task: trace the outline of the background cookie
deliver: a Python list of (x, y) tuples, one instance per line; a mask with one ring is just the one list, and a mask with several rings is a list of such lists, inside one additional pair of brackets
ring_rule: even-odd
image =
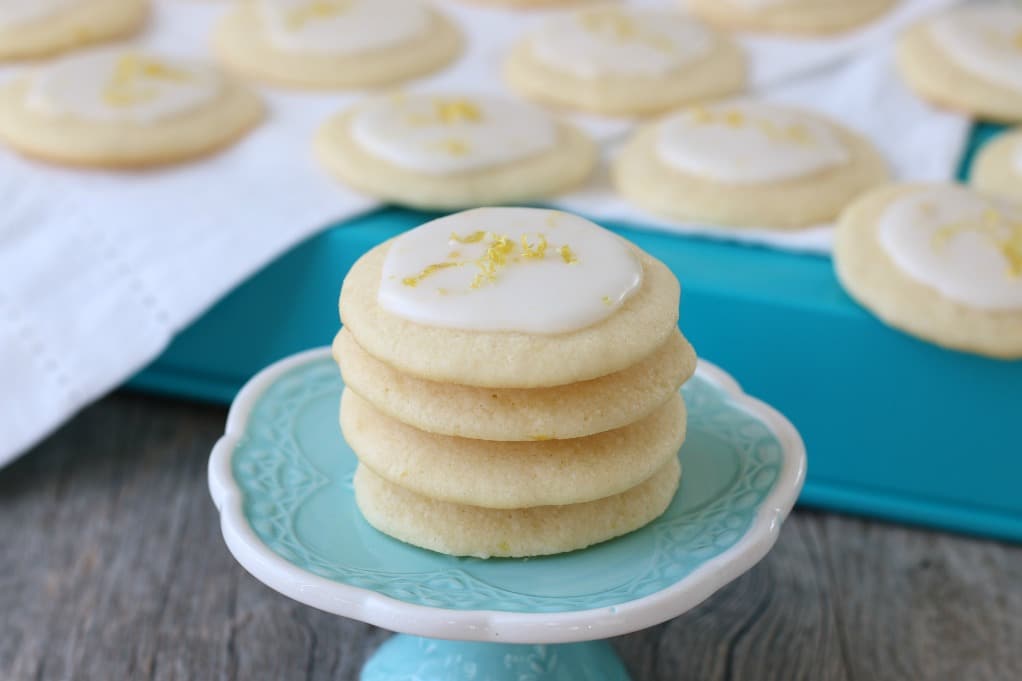
[[(358, 260), (345, 278), (340, 297), (340, 318), (362, 349), (400, 371), (428, 380), (486, 387), (539, 388), (584, 381), (620, 371), (648, 357), (674, 333), (678, 317), (679, 285), (665, 265), (632, 247), (618, 237), (577, 216), (556, 211), (522, 208), (483, 208), (437, 219), (375, 248)], [(415, 315), (424, 310), (444, 321), (412, 320), (381, 307), (381, 285), (396, 306), (402, 296), (409, 297), (408, 314)], [(556, 305), (532, 305), (532, 293), (521, 295), (524, 290), (557, 288)], [(385, 275), (384, 266), (391, 248), (401, 248), (394, 260), (396, 271)], [(465, 259), (469, 248), (482, 249), (482, 258)], [(523, 267), (543, 265), (543, 277)], [(505, 265), (495, 266), (503, 256)]]
[(739, 47), (727, 37), (680, 12), (632, 9), (615, 6), (600, 6), (554, 17), (521, 38), (506, 60), (505, 75), (510, 85), (524, 96), (541, 101), (610, 115), (626, 115), (656, 113), (690, 102), (721, 97), (739, 92), (745, 85), (745, 59)]
[(637, 487), (614, 496), (582, 504), (537, 507), (517, 510), (487, 509), (432, 500), (385, 481), (363, 465), (358, 466), (354, 480), (356, 498), (359, 508), (368, 522), (380, 531), (411, 544), (443, 553), (480, 557), (518, 557), (546, 555), (579, 549), (628, 533), (652, 521), (667, 509), (677, 489), (681, 473), (679, 460), (675, 456), (661, 470)]
[(145, 21), (149, 9), (147, 0), (9, 0), (0, 4), (0, 60), (43, 57), (74, 48), (129, 36), (137, 31)]
[(456, 27), (439, 12), (414, 0), (355, 0), (349, 3), (322, 4), (309, 0), (241, 0), (217, 28), (214, 41), (217, 54), (227, 66), (251, 77), (281, 85), (311, 88), (349, 88), (377, 86), (403, 81), (436, 71), (454, 60), (461, 51), (462, 39)]
[(1010, 122), (1022, 120), (1022, 43), (1017, 39), (1022, 33), (1022, 9), (1002, 3), (976, 3), (952, 9), (916, 24), (900, 37), (897, 47), (897, 61), (900, 72), (910, 87), (920, 95), (936, 104), (989, 120)]
[(494, 96), (417, 95), (377, 98), (332, 118), (321, 128), (314, 143), (319, 160), (341, 180), (359, 190), (387, 201), (429, 210), (447, 210), (479, 205), (526, 202), (568, 190), (581, 183), (592, 172), (598, 156), (595, 144), (574, 126), (556, 121), (542, 111), (519, 102)]
[(811, 34), (835, 33), (858, 27), (877, 18), (891, 8), (898, 0), (686, 0), (686, 8), (709, 21), (725, 27), (745, 30)]
[(867, 140), (821, 116), (794, 108), (749, 100), (738, 100), (691, 108), (640, 129), (624, 146), (612, 167), (613, 182), (622, 195), (649, 211), (671, 218), (737, 227), (799, 229), (831, 221), (857, 194), (888, 179), (887, 163)]
[(335, 338), (333, 350), (347, 386), (385, 414), (425, 431), (468, 438), (503, 441), (576, 438), (618, 428), (642, 418), (664, 403), (693, 373), (696, 363), (695, 352), (679, 331), (673, 333), (663, 345), (638, 363), (614, 374), (570, 385), (528, 390), (481, 388), (428, 381), (403, 374), (365, 352), (345, 328)]
[(144, 167), (179, 161), (215, 151), (238, 139), (261, 119), (264, 108), (255, 93), (205, 64), (167, 58), (127, 48), (110, 48), (68, 57), (0, 87), (0, 138), (22, 154), (64, 164), (115, 168)]
[(355, 451), (361, 463), (389, 482), (430, 498), (453, 503), (500, 509), (510, 509), (581, 503), (617, 494), (640, 484), (676, 456), (684, 440), (686, 412), (679, 392), (647, 417), (619, 429), (579, 438), (530, 442), (492, 442), (427, 433), (386, 416), (348, 388), (342, 398), (340, 419), (346, 441)]
[(1002, 135), (989, 143), (982, 149), (974, 162), (970, 175), (970, 182), (977, 190), (990, 195), (999, 196), (1022, 203), (1022, 129)]
[(1022, 357), (1022, 206), (987, 198), (955, 185), (892, 185), (876, 189), (856, 201), (844, 212), (835, 234), (834, 264), (838, 276), (847, 292), (886, 323), (943, 346), (1002, 358)]

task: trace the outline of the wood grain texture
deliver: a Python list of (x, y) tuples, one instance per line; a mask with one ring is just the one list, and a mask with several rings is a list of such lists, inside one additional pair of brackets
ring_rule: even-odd
[[(366, 656), (387, 637), (387, 632), (296, 604), (264, 587), (237, 566), (222, 543), (216, 513), (206, 491), (205, 467), (211, 445), (223, 430), (225, 410), (121, 393), (92, 406), (54, 436), (0, 474), (0, 677), (3, 681), (156, 679), (161, 680), (354, 680)], [(614, 641), (637, 681), (875, 681), (888, 679), (998, 681), (1022, 679), (1022, 548), (802, 510), (785, 526), (778, 546), (762, 564), (685, 616)]]

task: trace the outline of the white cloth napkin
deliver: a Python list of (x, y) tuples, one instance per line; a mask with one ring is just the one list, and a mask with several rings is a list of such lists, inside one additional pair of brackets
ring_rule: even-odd
[[(174, 336), (232, 287), (293, 245), (332, 222), (372, 209), (376, 203), (335, 183), (317, 167), (310, 152), (310, 137), (324, 117), (359, 98), (354, 94), (315, 94), (266, 91), (270, 109), (267, 122), (235, 147), (210, 159), (169, 169), (132, 173), (74, 171), (33, 163), (0, 149), (0, 396), (0, 466), (28, 448), (86, 404), (110, 390), (155, 358)], [(908, 94), (891, 71), (889, 41), (899, 26), (942, 0), (904, 0), (899, 11), (863, 30), (836, 41), (748, 38), (756, 88), (766, 96), (823, 109), (875, 140), (888, 155), (900, 178), (950, 178), (966, 132), (965, 120), (929, 109)], [(497, 68), (508, 43), (539, 16), (481, 9), (450, 2), (443, 6), (460, 20), (472, 42), (460, 64), (414, 87), (477, 90), (502, 90)], [(614, 218), (665, 230), (753, 241), (777, 247), (826, 251), (828, 240), (826, 228), (795, 237), (674, 224), (648, 216), (615, 198), (599, 176), (590, 186), (554, 203), (596, 218)], [(206, 54), (210, 26), (224, 8), (216, 4), (161, 0), (144, 43), (177, 54)], [(580, 122), (613, 147), (630, 125), (581, 116)]]

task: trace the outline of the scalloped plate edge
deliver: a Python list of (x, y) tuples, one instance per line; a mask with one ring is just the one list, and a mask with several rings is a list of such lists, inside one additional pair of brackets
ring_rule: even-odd
[(269, 587), (306, 605), (398, 632), (445, 639), (515, 643), (561, 643), (602, 639), (636, 631), (663, 622), (691, 609), (759, 562), (776, 542), (783, 521), (794, 505), (806, 476), (805, 446), (798, 432), (785, 417), (769, 405), (744, 393), (738, 383), (727, 373), (705, 360), (699, 360), (697, 374), (726, 391), (734, 402), (764, 423), (776, 436), (783, 449), (783, 467), (775, 486), (758, 510), (752, 526), (734, 546), (695, 569), (683, 579), (655, 593), (617, 606), (557, 613), (530, 613), (478, 610), (455, 610), (411, 604), (369, 590), (330, 580), (298, 568), (267, 548), (245, 520), (242, 508), (242, 493), (232, 477), (231, 456), (246, 430), (248, 417), (257, 400), (274, 381), (297, 366), (331, 357), (329, 348), (316, 348), (287, 357), (262, 370), (245, 384), (234, 400), (228, 414), (225, 433), (214, 446), (207, 469), (210, 491), (221, 518), (221, 530), (230, 551), (246, 571)]

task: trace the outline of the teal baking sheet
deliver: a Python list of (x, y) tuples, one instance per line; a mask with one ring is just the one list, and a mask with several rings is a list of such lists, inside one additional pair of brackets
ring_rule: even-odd
[[(1003, 362), (944, 350), (887, 328), (852, 302), (837, 284), (828, 259), (606, 225), (665, 262), (682, 281), (681, 326), (700, 354), (733, 374), (747, 390), (783, 411), (802, 432), (808, 449), (809, 473), (800, 503), (1022, 542), (1022, 362)], [(178, 337), (161, 357), (130, 382), (136, 388), (226, 403), (252, 374), (271, 362), (299, 350), (329, 344), (338, 327), (336, 301), (341, 282), (350, 265), (367, 249), (433, 216), (404, 210), (386, 209), (331, 228), (301, 244), (236, 289)], [(994, 128), (980, 128), (975, 136), (978, 143), (996, 132)]]

